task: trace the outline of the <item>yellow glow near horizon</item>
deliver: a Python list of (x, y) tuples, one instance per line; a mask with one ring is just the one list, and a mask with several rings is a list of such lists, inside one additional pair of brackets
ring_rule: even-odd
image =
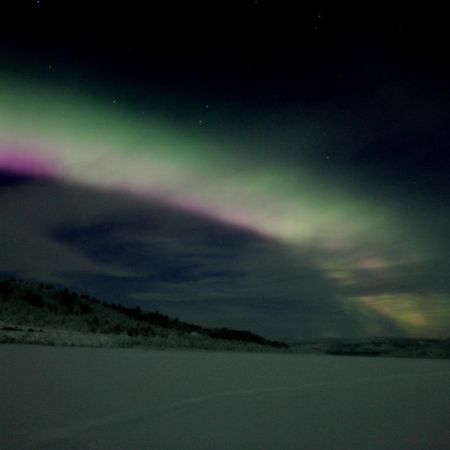
[(409, 336), (437, 337), (448, 337), (449, 331), (450, 315), (447, 306), (449, 300), (440, 295), (436, 294), (422, 295), (410, 293), (385, 293), (387, 294), (368, 295), (353, 299), (358, 303), (369, 309), (381, 314), (395, 323)]

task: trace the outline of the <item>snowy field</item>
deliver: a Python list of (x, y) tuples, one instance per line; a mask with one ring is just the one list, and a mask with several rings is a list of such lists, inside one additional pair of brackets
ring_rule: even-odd
[(75, 449), (142, 450), (261, 449), (380, 450), (450, 449), (450, 361), (323, 356), (103, 349), (0, 345), (0, 449), (70, 450)]

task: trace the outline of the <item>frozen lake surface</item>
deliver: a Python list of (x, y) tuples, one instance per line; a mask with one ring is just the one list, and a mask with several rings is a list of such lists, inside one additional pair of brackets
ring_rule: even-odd
[(450, 361), (270, 354), (261, 354), (73, 348), (16, 345), (0, 345), (0, 450), (41, 449), (176, 450), (228, 449), (257, 450), (269, 449), (366, 450), (450, 449)]

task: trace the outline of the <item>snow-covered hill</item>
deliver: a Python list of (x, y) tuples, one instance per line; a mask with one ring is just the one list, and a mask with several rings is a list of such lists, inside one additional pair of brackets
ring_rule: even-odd
[(107, 347), (142, 346), (154, 348), (189, 348), (231, 350), (274, 351), (287, 350), (288, 346), (282, 343), (268, 340), (247, 331), (233, 330), (225, 328), (207, 328), (173, 319), (158, 312), (143, 311), (138, 308), (129, 308), (104, 302), (86, 295), (80, 295), (65, 289), (59, 289), (44, 283), (35, 283), (12, 279), (0, 281), (0, 342), (15, 343), (32, 343), (58, 345), (73, 345)]

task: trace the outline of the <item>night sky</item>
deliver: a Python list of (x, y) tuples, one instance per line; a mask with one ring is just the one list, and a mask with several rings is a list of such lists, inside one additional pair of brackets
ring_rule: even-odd
[(450, 38), (444, 12), (430, 5), (383, 7), (377, 2), (360, 2), (359, 6), (336, 2), (285, 2), (278, 0), (161, 2), (19, 1), (3, 3), (0, 36), (0, 275), (50, 282), (111, 301), (161, 312), (203, 325), (245, 328), (272, 338), (291, 339), (327, 337), (405, 336), (450, 337), (450, 67), (447, 44)]

